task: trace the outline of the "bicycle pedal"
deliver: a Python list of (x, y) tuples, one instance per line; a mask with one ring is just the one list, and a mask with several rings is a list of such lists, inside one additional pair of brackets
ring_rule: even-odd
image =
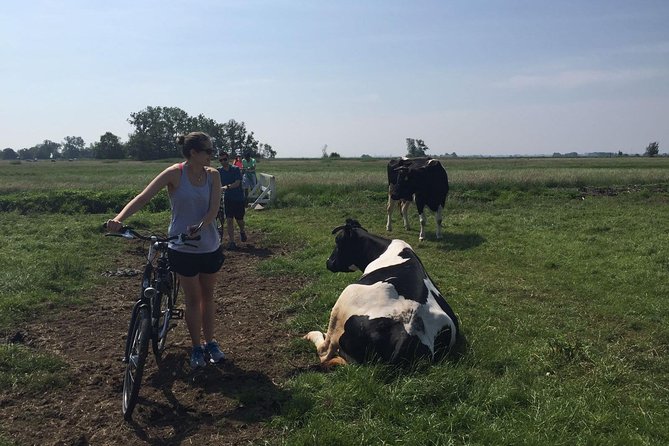
[(171, 314), (171, 319), (183, 319), (184, 317), (184, 310), (182, 309), (178, 309), (174, 308), (176, 309), (172, 309)]

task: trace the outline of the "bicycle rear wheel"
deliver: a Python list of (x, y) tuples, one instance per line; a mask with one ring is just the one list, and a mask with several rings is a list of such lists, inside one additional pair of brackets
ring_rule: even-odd
[(168, 330), (169, 318), (169, 296), (160, 294), (156, 297), (160, 300), (154, 304), (159, 306), (159, 317), (154, 322), (154, 335), (152, 338), (152, 348), (157, 362), (160, 362), (163, 352), (165, 348)]
[(180, 287), (180, 282), (178, 277), (176, 273), (170, 272), (171, 281), (172, 285), (171, 302), (171, 307), (174, 308), (176, 307), (177, 300)]
[(140, 308), (139, 312), (132, 327), (131, 326), (127, 337), (130, 339), (128, 359), (124, 376), (123, 386), (122, 407), (124, 418), (130, 420), (137, 401), (143, 373), (148, 351), (149, 338), (151, 337), (151, 318), (148, 308)]
[(219, 210), (217, 214), (217, 219), (219, 223), (219, 227), (218, 229), (221, 240), (223, 240), (224, 235), (225, 231), (226, 219), (224, 208), (223, 197), (222, 197)]
[(174, 272), (169, 272), (165, 279), (165, 283), (159, 296), (160, 302), (159, 306), (160, 310), (159, 316), (154, 327), (156, 333), (152, 340), (152, 345), (154, 353), (158, 362), (161, 360), (166, 344), (167, 336), (172, 327), (172, 317), (179, 289), (179, 281), (177, 276)]

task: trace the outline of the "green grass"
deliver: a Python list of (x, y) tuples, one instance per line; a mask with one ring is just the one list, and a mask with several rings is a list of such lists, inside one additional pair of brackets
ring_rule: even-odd
[[(459, 193), (472, 189), (508, 189), (531, 190), (543, 187), (569, 187), (615, 185), (629, 185), (667, 183), (669, 179), (669, 158), (622, 157), (618, 158), (591, 158), (569, 159), (554, 158), (472, 159), (460, 158), (442, 160), (448, 172), (453, 191)], [(127, 161), (110, 162), (90, 160), (81, 160), (74, 162), (59, 161), (55, 163), (45, 162), (13, 164), (7, 161), (0, 161), (0, 170), (3, 180), (0, 184), (0, 194), (15, 192), (66, 190), (114, 190), (120, 188), (138, 190), (145, 186), (158, 172), (179, 160), (147, 162)], [(337, 186), (386, 192), (386, 168), (387, 160), (377, 159), (362, 161), (355, 159), (329, 160), (261, 160), (258, 165), (258, 172), (276, 175), (279, 195), (304, 190), (305, 185)], [(212, 165), (219, 166), (215, 160)]]
[[(428, 240), (418, 244), (418, 219), (412, 209), (412, 230), (404, 231), (395, 214), (395, 231), (389, 235), (409, 241), (460, 318), (470, 346), (463, 359), (435, 364), (418, 363), (404, 371), (381, 365), (350, 366), (325, 374), (304, 371), (285, 385), (290, 397), (271, 423), (281, 434), (271, 442), (285, 445), (340, 444), (669, 444), (669, 303), (669, 242), (667, 238), (669, 215), (669, 159), (623, 158), (619, 159), (572, 159), (446, 160), (452, 188), (445, 213), (443, 240), (434, 240), (434, 219), (428, 214)], [(270, 282), (291, 274), (308, 278), (308, 285), (280, 303), (296, 338), (285, 355), (318, 361), (313, 346), (298, 337), (307, 331), (326, 328), (329, 312), (342, 289), (359, 277), (359, 273), (330, 273), (323, 266), (334, 245), (330, 230), (352, 216), (371, 232), (385, 235), (385, 161), (280, 160), (260, 163), (259, 171), (276, 174), (280, 200), (275, 208), (246, 214), (250, 230), (261, 230), (269, 241), (290, 244), (292, 252), (263, 261), (258, 267)], [(0, 226), (7, 228), (0, 268), (0, 324), (6, 328), (54, 306), (85, 300), (87, 290), (101, 280), (99, 274), (124, 247), (101, 236), (98, 224), (108, 216), (75, 213), (0, 213)], [(139, 189), (167, 163), (91, 163), (87, 165), (74, 163), (0, 164), (1, 194), (29, 197), (51, 188), (55, 193), (66, 189), (85, 194), (100, 180), (100, 191), (121, 186), (128, 191)], [(167, 213), (143, 212), (129, 223), (152, 228), (166, 226)], [(591, 195), (578, 190), (585, 187), (618, 188), (618, 196)], [(0, 369), (0, 382), (21, 373), (18, 364)], [(23, 169), (41, 169), (40, 177), (28, 181), (16, 173)]]
[(0, 345), (0, 390), (5, 391), (11, 390), (26, 394), (33, 395), (53, 387), (60, 387), (67, 384), (67, 364), (62, 360), (35, 352), (26, 346), (8, 344), (10, 345)]
[[(578, 199), (523, 199), (502, 205), (451, 203), (446, 220), (446, 240), (417, 243), (417, 230), (392, 233), (412, 244), (460, 318), (471, 347), (463, 360), (400, 374), (379, 366), (351, 367), (329, 375), (304, 374), (290, 383), (294, 397), (274, 424), (285, 428), (284, 444), (378, 444), (398, 442), (402, 444), (527, 444), (572, 444), (593, 443), (656, 444), (668, 441), (665, 424), (669, 419), (669, 328), (666, 324), (669, 308), (665, 299), (669, 291), (669, 246), (664, 229), (667, 221), (666, 196), (645, 199), (633, 196)], [(333, 245), (329, 230), (350, 215), (356, 217), (374, 233), (383, 233), (382, 208), (378, 203), (375, 209), (351, 205), (346, 212), (320, 208), (317, 215), (304, 215), (291, 235), (290, 231), (295, 209), (273, 211), (272, 226), (287, 238), (299, 237), (303, 249), (289, 258), (264, 264), (268, 274), (287, 274), (296, 271), (314, 278), (310, 286), (295, 295), (287, 305), (293, 327), (300, 333), (326, 328), (329, 311), (339, 292), (360, 274), (333, 274), (325, 271), (324, 262)], [(296, 351), (318, 360), (311, 345), (296, 345)]]
[[(86, 292), (104, 280), (100, 273), (111, 267), (115, 255), (121, 248), (117, 240), (103, 237), (102, 223), (108, 216), (84, 214), (73, 215), (59, 214), (34, 214), (22, 215), (14, 212), (0, 213), (0, 227), (5, 228), (3, 243), (3, 254), (0, 259), (0, 330), (6, 331), (19, 322), (27, 320), (58, 306), (81, 303), (86, 300)], [(167, 214), (154, 214), (141, 212), (134, 220), (141, 226), (150, 222), (157, 227), (164, 227), (169, 218)]]

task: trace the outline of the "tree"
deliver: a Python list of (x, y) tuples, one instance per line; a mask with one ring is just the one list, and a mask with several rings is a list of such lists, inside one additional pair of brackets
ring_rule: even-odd
[[(175, 107), (148, 107), (142, 111), (132, 114), (128, 122), (135, 127), (135, 132), (131, 134), (126, 145), (128, 153), (132, 158), (141, 160), (156, 159), (181, 156), (180, 148), (176, 144), (177, 135), (188, 133), (192, 131), (202, 131), (211, 136), (215, 151), (223, 150), (233, 155), (242, 155), (248, 152), (254, 157), (262, 158), (264, 146), (256, 139), (253, 132), (247, 132), (245, 122), (237, 122), (232, 118), (224, 125), (201, 114), (195, 117), (191, 117), (184, 111)], [(269, 149), (267, 155), (275, 156), (276, 152), (271, 150), (271, 146), (266, 145)]]
[(3, 160), (15, 160), (17, 159), (19, 155), (11, 148), (5, 148), (3, 151)]
[(230, 119), (225, 125), (222, 141), (222, 148), (227, 152), (233, 155), (238, 155), (242, 156), (244, 154), (245, 144), (247, 139), (246, 132), (246, 127), (244, 122), (238, 123), (234, 119)]
[(144, 110), (131, 114), (128, 122), (136, 128), (136, 132), (130, 135), (127, 145), (128, 152), (134, 159), (144, 160), (168, 158), (181, 156), (180, 150), (176, 143), (176, 136), (190, 131), (192, 120), (186, 112), (176, 107), (149, 107)]
[(242, 154), (250, 152), (252, 157), (256, 158), (256, 157), (260, 158), (261, 154), (258, 149), (259, 149), (259, 143), (254, 137), (254, 133), (250, 132), (246, 137), (244, 143), (243, 150)]
[(422, 139), (415, 140), (411, 138), (406, 138), (407, 150), (407, 157), (412, 158), (418, 157), (422, 157), (427, 156), (425, 152), (430, 149), (426, 145)]
[(23, 148), (18, 151), (19, 158), (22, 160), (26, 160), (30, 159), (31, 160), (35, 158), (35, 157), (31, 147), (31, 149), (25, 148)]
[(85, 149), (85, 143), (82, 137), (66, 136), (62, 145), (62, 156), (69, 159), (81, 157), (81, 152)]
[(84, 158), (94, 158), (95, 156), (94, 152), (95, 144), (96, 143), (90, 143), (88, 146), (80, 150), (80, 152), (79, 157)]
[(92, 148), (95, 158), (100, 159), (121, 159), (126, 157), (126, 153), (125, 147), (121, 144), (119, 137), (118, 137), (110, 132), (107, 132), (100, 137), (100, 141), (94, 144)]
[(191, 123), (189, 125), (191, 129), (197, 129), (197, 131), (201, 131), (207, 133), (212, 139), (215, 151), (219, 151), (224, 149), (226, 137), (226, 125), (219, 123), (212, 119), (201, 114), (196, 117), (190, 119)]
[(272, 149), (272, 146), (268, 144), (260, 144), (261, 152), (263, 158), (272, 159), (276, 158), (276, 151)]
[(658, 142), (651, 142), (646, 148), (644, 156), (646, 156), (653, 157), (658, 155), (659, 153), (659, 146)]
[(336, 152), (331, 152), (329, 156), (330, 159), (338, 159), (342, 157)]
[(40, 159), (51, 159), (55, 158), (59, 156), (60, 144), (49, 140), (44, 140), (44, 142), (33, 147), (29, 149), (32, 155), (32, 157)]

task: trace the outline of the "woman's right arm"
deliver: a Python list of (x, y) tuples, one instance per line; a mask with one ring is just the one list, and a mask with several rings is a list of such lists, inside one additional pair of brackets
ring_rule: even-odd
[(158, 175), (146, 186), (144, 190), (130, 201), (114, 218), (107, 221), (107, 228), (112, 232), (116, 232), (121, 229), (123, 221), (137, 212), (141, 209), (163, 188), (170, 184), (174, 184), (176, 177), (175, 173), (178, 169), (174, 166), (170, 166)]

